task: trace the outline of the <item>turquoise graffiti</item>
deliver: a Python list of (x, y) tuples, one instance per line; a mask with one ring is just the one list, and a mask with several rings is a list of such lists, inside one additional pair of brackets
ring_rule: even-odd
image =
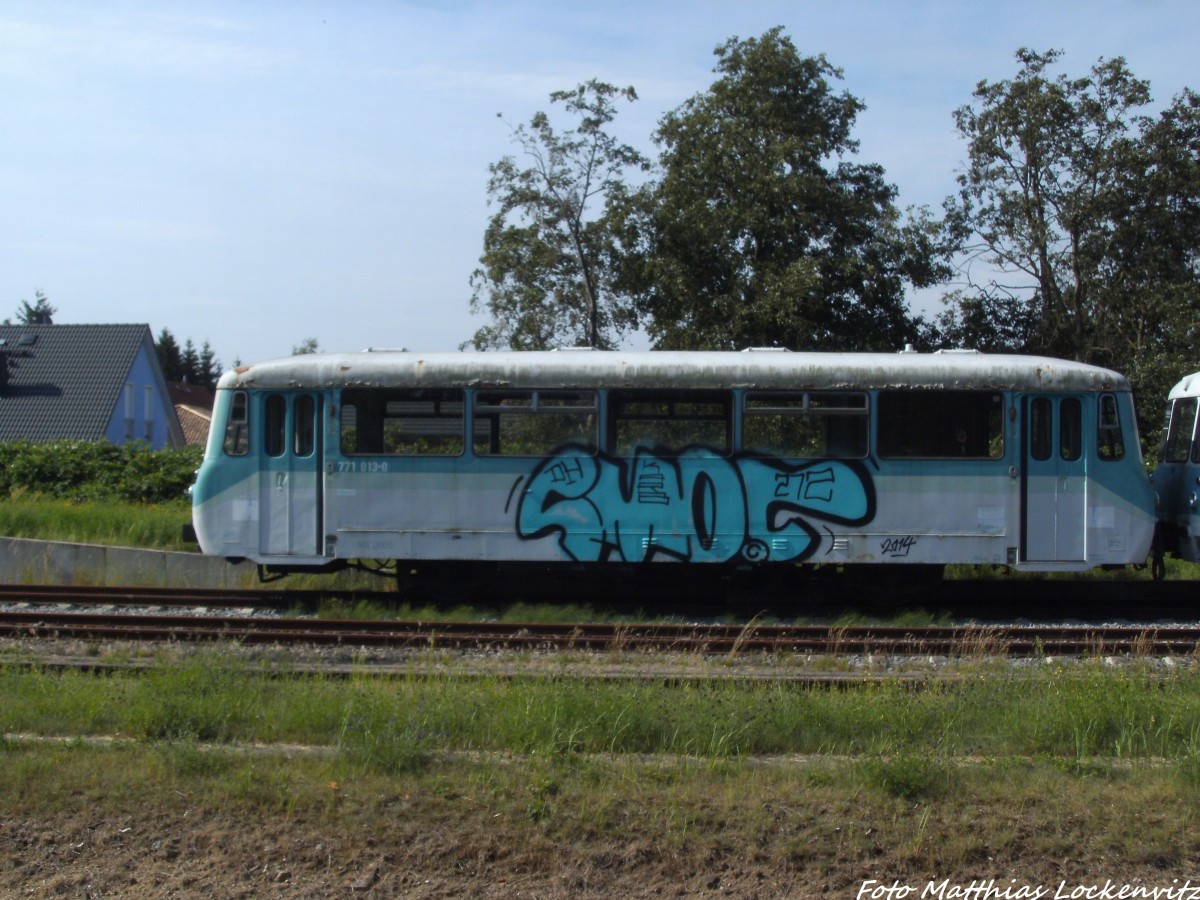
[(521, 490), (517, 511), (517, 532), (524, 540), (554, 539), (571, 560), (637, 562), (663, 558), (692, 562), (753, 561), (802, 561), (815, 554), (821, 542), (820, 522), (856, 526), (871, 522), (875, 513), (875, 488), (866, 467), (857, 461), (823, 460), (798, 464), (772, 458), (725, 457), (700, 447), (674, 452), (639, 448), (631, 458), (616, 458), (578, 446), (566, 446), (538, 464)]

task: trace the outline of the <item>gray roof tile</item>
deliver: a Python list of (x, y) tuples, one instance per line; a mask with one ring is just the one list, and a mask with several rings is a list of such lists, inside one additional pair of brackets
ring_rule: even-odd
[(138, 353), (147, 341), (153, 342), (147, 324), (133, 325), (0, 325), (0, 352), (8, 359), (8, 383), (0, 392), (0, 441), (19, 440), (42, 441), (60, 439), (104, 440), (106, 429)]

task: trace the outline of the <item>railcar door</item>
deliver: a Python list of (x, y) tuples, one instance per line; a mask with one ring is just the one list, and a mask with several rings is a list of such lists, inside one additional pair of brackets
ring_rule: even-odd
[(1086, 559), (1086, 455), (1083, 437), (1083, 399), (1076, 396), (1029, 395), (1022, 400), (1023, 450), (1021, 533), (1022, 560), (1029, 562), (1077, 562)]
[(261, 523), (260, 553), (269, 556), (315, 556), (321, 553), (320, 535), (322, 512), (321, 478), (323, 449), (321, 439), (321, 397), (313, 393), (270, 393), (263, 400), (264, 437), (260, 508)]

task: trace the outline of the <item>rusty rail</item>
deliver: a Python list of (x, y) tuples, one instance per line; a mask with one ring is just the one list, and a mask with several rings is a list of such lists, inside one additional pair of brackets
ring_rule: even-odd
[(505, 648), (522, 650), (616, 652), (625, 651), (739, 655), (767, 653), (914, 656), (1185, 656), (1200, 654), (1200, 626), (935, 626), (923, 627), (865, 626), (546, 624), (369, 621), (298, 618), (72, 612), (36, 609), (0, 611), (0, 636), (28, 639), (71, 639), (93, 641), (230, 641), (248, 644), (292, 644), (383, 648), (432, 647), (447, 649)]

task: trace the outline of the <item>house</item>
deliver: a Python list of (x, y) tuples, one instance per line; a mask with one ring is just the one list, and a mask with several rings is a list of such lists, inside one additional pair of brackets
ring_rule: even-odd
[(154, 449), (184, 446), (184, 438), (161, 371), (149, 326), (144, 324), (124, 325), (39, 324), (35, 325), (0, 325), (0, 441), (107, 440), (115, 444), (141, 440)]
[(168, 386), (172, 402), (187, 444), (204, 446), (207, 442), (215, 399), (215, 392), (205, 386), (195, 385), (185, 382), (169, 382)]

